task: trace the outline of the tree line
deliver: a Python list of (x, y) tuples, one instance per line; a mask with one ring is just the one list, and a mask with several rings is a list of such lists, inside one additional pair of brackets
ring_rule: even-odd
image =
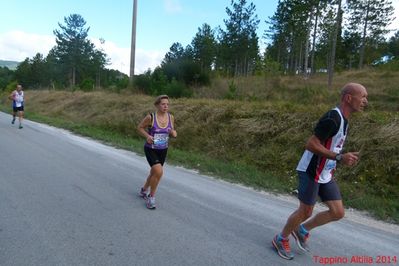
[(314, 0), (308, 1), (287, 0), (279, 2), (275, 15), (269, 20), (270, 27), (266, 35), (271, 41), (267, 53), (269, 57), (280, 65), (283, 72), (313, 74), (317, 71), (324, 70), (328, 72), (330, 77), (329, 84), (334, 70), (346, 70), (355, 68), (362, 69), (365, 65), (369, 66), (375, 64), (385, 56), (398, 56), (397, 51), (389, 47), (394, 43), (398, 43), (397, 34), (388, 41), (384, 37), (390, 32), (387, 28), (394, 19), (393, 15), (394, 9), (391, 0)]
[[(212, 76), (225, 76), (230, 77), (271, 74), (282, 75), (301, 74), (308, 77), (318, 72), (328, 72), (328, 83), (331, 84), (334, 71), (360, 69), (366, 66), (373, 66), (391, 61), (390, 65), (395, 70), (399, 70), (399, 30), (389, 40), (384, 37), (390, 32), (386, 29), (394, 19), (392, 0), (280, 0), (274, 15), (263, 21), (269, 26), (260, 39), (256, 32), (260, 23), (254, 3), (243, 0), (231, 0), (231, 6), (225, 8), (228, 18), (224, 20), (224, 28), (219, 26), (213, 29), (206, 22), (199, 28), (191, 43), (184, 48), (179, 41), (173, 44), (159, 67), (152, 72), (150, 70), (136, 79), (136, 85), (145, 92), (155, 94), (169, 86), (169, 92), (181, 92), (182, 96), (189, 94), (190, 90), (179, 90), (169, 84), (173, 83), (181, 86), (206, 85)], [(262, 52), (259, 45), (261, 39), (268, 44)]]
[[(140, 75), (134, 77), (134, 88), (148, 94), (156, 94), (167, 93), (175, 97), (190, 96), (194, 87), (208, 85), (213, 76), (231, 77), (271, 74), (282, 75), (300, 74), (308, 77), (318, 72), (328, 72), (330, 85), (335, 71), (358, 69), (391, 61), (392, 65), (398, 70), (399, 30), (388, 40), (385, 36), (390, 32), (387, 28), (393, 20), (394, 9), (391, 0), (280, 0), (273, 15), (262, 22), (269, 26), (260, 39), (257, 35), (257, 30), (261, 21), (256, 12), (256, 5), (246, 0), (231, 0), (230, 6), (226, 7), (227, 17), (224, 21), (224, 27), (219, 26), (212, 28), (207, 22), (200, 26), (191, 43), (184, 47), (180, 42), (173, 43), (159, 66)], [(118, 71), (105, 69), (109, 59), (103, 51), (96, 48), (88, 39), (88, 28), (84, 19), (80, 15), (74, 14), (64, 19), (65, 24), (59, 24), (60, 29), (54, 31), (57, 44), (45, 58), (40, 54), (21, 63), (15, 72), (14, 78), (25, 84), (35, 87), (74, 87), (88, 90), (97, 87), (112, 87), (123, 88), (128, 86), (128, 77)], [(267, 47), (261, 51), (259, 41), (267, 42)]]
[[(88, 38), (88, 34), (90, 27), (86, 27), (86, 22), (82, 16), (77, 14), (72, 14), (64, 19), (64, 24), (58, 23), (60, 28), (53, 31), (56, 38), (56, 45), (51, 49), (46, 57), (39, 53), (32, 58), (27, 58), (19, 64), (16, 70), (12, 71), (6, 68), (0, 68), (0, 88), (4, 89), (9, 82), (16, 81), (32, 89), (45, 87), (46, 88), (63, 89), (68, 88), (86, 90), (91, 90), (97, 87), (103, 87), (119, 89), (126, 88), (128, 84), (128, 77), (124, 74), (116, 70), (106, 69), (106, 65), (109, 64), (109, 60), (102, 49), (97, 49), (93, 43)], [(101, 40), (102, 44), (105, 41)]]

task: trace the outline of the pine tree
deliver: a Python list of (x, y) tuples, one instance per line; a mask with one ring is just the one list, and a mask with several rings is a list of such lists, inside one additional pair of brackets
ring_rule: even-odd
[[(392, 22), (394, 9), (391, 0), (348, 0), (349, 20), (349, 31), (353, 33), (359, 33), (361, 36), (361, 41), (359, 55), (359, 68), (363, 67), (365, 59), (365, 52), (368, 46), (376, 48), (383, 40), (384, 36), (389, 32), (386, 28)], [(369, 58), (367, 63), (371, 63), (375, 58)]]
[(224, 68), (225, 68), (226, 72), (235, 76), (243, 75), (247, 75), (253, 72), (256, 62), (259, 57), (259, 49), (258, 38), (256, 32), (260, 21), (255, 13), (256, 8), (253, 3), (247, 4), (247, 0), (237, 0), (237, 3), (233, 0), (231, 2), (232, 9), (226, 7), (226, 12), (229, 18), (224, 20), (226, 30), (220, 29), (220, 34), (219, 59), (218, 64)]
[(83, 81), (85, 78), (94, 80), (93, 71), (97, 73), (96, 69), (103, 68), (107, 62), (106, 56), (103, 52), (96, 50), (94, 45), (88, 38), (88, 32), (91, 27), (85, 28), (86, 22), (83, 17), (77, 14), (73, 14), (64, 18), (65, 25), (58, 23), (61, 30), (54, 30), (57, 45), (54, 47), (53, 54), (59, 64), (57, 65), (63, 68), (62, 72), (67, 72), (69, 75), (70, 85), (75, 86), (78, 81)]
[(193, 49), (193, 56), (194, 60), (200, 64), (202, 70), (207, 72), (211, 71), (211, 69), (215, 62), (217, 42), (215, 37), (214, 32), (209, 25), (205, 23), (201, 28), (198, 28), (198, 31), (192, 41), (191, 45)]

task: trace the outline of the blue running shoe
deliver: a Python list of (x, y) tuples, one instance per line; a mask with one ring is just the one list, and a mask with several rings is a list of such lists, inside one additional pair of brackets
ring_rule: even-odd
[(288, 260), (292, 260), (294, 257), (291, 252), (291, 250), (288, 237), (287, 239), (279, 238), (279, 236), (277, 234), (272, 241), (272, 244), (276, 250), (279, 256), (283, 258)]
[(291, 233), (294, 238), (295, 239), (298, 246), (301, 250), (308, 252), (310, 252), (310, 250), (307, 243), (308, 240), (310, 235), (308, 234), (310, 233), (304, 234), (300, 233), (299, 230), (295, 230)]

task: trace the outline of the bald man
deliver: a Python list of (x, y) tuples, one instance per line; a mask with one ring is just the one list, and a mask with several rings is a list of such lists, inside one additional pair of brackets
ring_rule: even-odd
[[(348, 119), (352, 113), (362, 111), (368, 104), (366, 88), (362, 85), (357, 83), (348, 83), (342, 88), (340, 104), (323, 115), (317, 124), (312, 135), (307, 142), (305, 151), (296, 169), (298, 173), (299, 181), (298, 190), (299, 208), (290, 215), (282, 231), (273, 238), (272, 244), (280, 257), (290, 260), (293, 259), (289, 242), (289, 236), (292, 235), (300, 249), (304, 251), (309, 251), (308, 245), (309, 235), (309, 231), (316, 227), (326, 224), (330, 222), (339, 220), (344, 217), (344, 209), (341, 194), (333, 175), (337, 165), (355, 166), (359, 159), (359, 152), (350, 152), (342, 153), (344, 143), (347, 136), (348, 126)], [(329, 209), (312, 216), (313, 209), (318, 195)]]

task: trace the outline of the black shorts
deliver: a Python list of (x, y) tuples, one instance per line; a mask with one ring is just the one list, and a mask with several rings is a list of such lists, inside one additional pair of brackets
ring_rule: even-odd
[(161, 164), (163, 167), (166, 158), (167, 152), (168, 149), (152, 149), (145, 146), (144, 147), (144, 151), (148, 162), (151, 167), (156, 164)]
[(16, 112), (20, 111), (24, 111), (24, 106), (19, 106), (21, 107), (13, 107), (13, 111)]
[(337, 200), (342, 200), (341, 194), (338, 185), (334, 179), (329, 182), (324, 184), (317, 182), (313, 179), (305, 172), (298, 171), (299, 182), (298, 189), (298, 199), (305, 204), (310, 205), (315, 205), (318, 195), (324, 203), (326, 201)]

